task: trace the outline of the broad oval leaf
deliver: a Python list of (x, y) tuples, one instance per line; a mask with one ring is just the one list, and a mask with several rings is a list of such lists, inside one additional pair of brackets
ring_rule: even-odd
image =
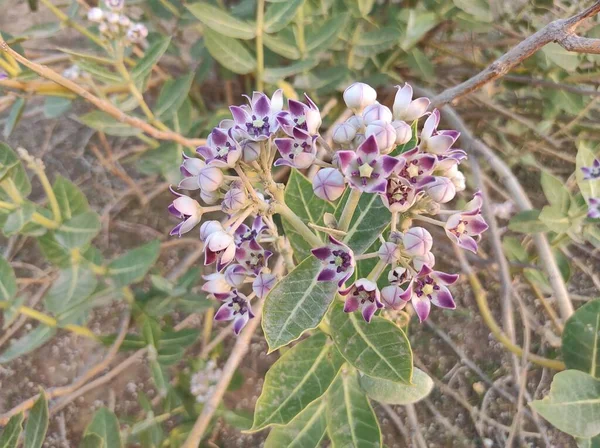
[(556, 207), (565, 214), (568, 212), (570, 204), (570, 194), (562, 181), (546, 171), (542, 171), (541, 176), (541, 183), (542, 189), (546, 198), (551, 205)]
[(344, 313), (342, 304), (338, 303), (333, 307), (330, 318), (330, 323), (333, 339), (340, 352), (349, 363), (362, 372), (372, 377), (384, 379), (405, 384), (411, 384), (413, 367), (412, 353), (409, 341), (404, 332), (393, 323), (386, 319), (377, 316), (373, 317), (370, 323), (365, 322), (359, 313)]
[(413, 373), (413, 384), (408, 385), (382, 379), (371, 377), (367, 375), (360, 375), (359, 382), (361, 387), (371, 399), (388, 404), (404, 405), (418, 402), (428, 396), (434, 386), (433, 380), (428, 375), (418, 368), (414, 368)]
[(53, 190), (57, 199), (63, 220), (69, 220), (73, 217), (89, 210), (89, 205), (87, 199), (80, 189), (69, 180), (59, 175), (56, 179), (53, 186)]
[(0, 356), (0, 364), (4, 364), (32, 351), (40, 347), (52, 338), (56, 332), (55, 328), (44, 326), (42, 324), (12, 343)]
[(27, 420), (25, 427), (24, 442), (24, 446), (28, 448), (41, 448), (48, 428), (49, 420), (49, 416), (47, 399), (44, 391), (41, 391), (39, 397), (32, 408)]
[(78, 120), (85, 125), (90, 127), (93, 129), (106, 133), (107, 135), (123, 137), (134, 136), (140, 134), (141, 130), (133, 127), (126, 123), (118, 121), (106, 113), (101, 111), (93, 111), (86, 114), (79, 116)]
[(121, 448), (123, 447), (120, 435), (120, 429), (118, 420), (115, 414), (108, 409), (103, 407), (96, 411), (90, 423), (85, 430), (85, 435), (90, 434), (97, 434), (103, 441), (105, 447), (116, 448)]
[(376, 55), (398, 45), (398, 43), (401, 37), (401, 31), (395, 27), (385, 27), (378, 30), (362, 33), (360, 35), (356, 43), (354, 50), (358, 55), (367, 57)]
[(332, 443), (333, 448), (343, 447), (364, 448), (377, 448), (382, 446), (382, 438), (377, 418), (367, 398), (359, 385), (356, 370), (350, 368), (347, 372), (341, 371), (328, 391), (326, 411), (327, 431)]
[(562, 350), (565, 363), (569, 369), (575, 369), (588, 373), (595, 378), (600, 379), (600, 300), (595, 300), (586, 304), (580, 308), (567, 320), (562, 337)]
[(265, 69), (264, 76), (265, 81), (275, 84), (279, 81), (298, 74), (309, 70), (315, 67), (319, 62), (315, 59), (307, 59), (283, 67), (275, 68), (269, 68)]
[(337, 289), (337, 284), (333, 282), (318, 282), (316, 278), (321, 268), (321, 262), (311, 255), (304, 260), (285, 277), (275, 285), (266, 298), (263, 312), (262, 327), (269, 346), (269, 353), (297, 339), (306, 331), (317, 327), (331, 305)]
[(25, 107), (26, 101), (24, 97), (18, 97), (13, 104), (11, 108), (8, 116), (5, 123), (3, 135), (4, 135), (4, 138), (8, 138), (18, 123), (21, 117)]
[(338, 34), (341, 32), (348, 18), (348, 16), (344, 14), (340, 14), (324, 22), (313, 31), (315, 32), (307, 34), (306, 43), (306, 48), (308, 52), (313, 52), (320, 53), (327, 50), (336, 42)]
[(325, 417), (326, 401), (323, 397), (314, 401), (288, 424), (282, 427), (274, 427), (270, 432), (265, 442), (264, 448), (318, 448), (326, 432), (326, 415)]
[(205, 25), (215, 32), (227, 37), (247, 40), (255, 38), (256, 32), (254, 24), (249, 23), (238, 19), (232, 16), (225, 11), (219, 8), (204, 2), (198, 2), (187, 6), (191, 13)]
[(600, 434), (592, 438), (578, 438), (577, 440), (577, 444), (578, 448), (600, 448)]
[(297, 10), (303, 5), (304, 0), (288, 0), (285, 2), (274, 4), (268, 7), (264, 16), (264, 30), (268, 33), (274, 33), (279, 31), (286, 27), (294, 18)]
[(46, 118), (56, 118), (62, 115), (71, 108), (72, 100), (68, 98), (54, 97), (49, 96), (44, 100), (43, 113)]
[(108, 266), (108, 274), (114, 283), (115, 287), (119, 288), (141, 280), (155, 262), (158, 257), (160, 248), (159, 240), (155, 240), (151, 242), (132, 250), (112, 261)]
[(81, 442), (80, 447), (81, 448), (108, 448), (104, 446), (104, 442), (100, 436), (94, 433), (90, 433), (90, 434), (85, 435)]
[[(286, 186), (284, 198), (287, 205), (296, 215), (300, 217), (305, 224), (311, 223), (324, 226), (323, 217), (325, 213), (332, 213), (334, 209), (333, 205), (327, 201), (319, 198), (313, 193), (312, 183), (304, 176), (293, 168)], [(310, 255), (311, 246), (302, 235), (298, 234), (293, 226), (283, 219), (283, 226), (286, 235), (289, 239), (295, 256), (297, 260), (303, 260)]]
[(543, 400), (536, 400), (531, 403), (532, 408), (552, 424), (560, 430), (576, 437), (589, 438), (600, 434), (600, 381), (585, 373), (575, 370), (566, 370), (555, 375), (552, 382), (550, 392)]
[(25, 225), (29, 223), (33, 214), (35, 211), (35, 205), (29, 202), (25, 202), (19, 206), (19, 208), (11, 212), (7, 217), (3, 227), (3, 231), (6, 236), (10, 236), (19, 233), (23, 229)]
[(264, 45), (269, 49), (275, 53), (280, 55), (288, 59), (295, 60), (300, 58), (301, 56), (300, 52), (293, 40), (288, 40), (282, 32), (278, 35), (265, 35), (263, 38)]
[(255, 70), (256, 66), (256, 59), (247, 49), (244, 45), (234, 38), (226, 37), (207, 29), (205, 32), (205, 39), (206, 47), (213, 58), (217, 60), (222, 66), (235, 73), (240, 74), (247, 74)]
[(548, 231), (548, 227), (540, 220), (540, 211), (533, 209), (531, 210), (526, 210), (518, 213), (511, 218), (509, 222), (508, 228), (513, 231), (527, 234), (531, 233), (544, 232)]
[(19, 413), (19, 414), (12, 416), (4, 428), (0, 436), (0, 448), (17, 448), (18, 442), (22, 432), (22, 424), (24, 419), (23, 412)]
[(267, 372), (262, 392), (256, 405), (252, 430), (259, 430), (270, 425), (284, 425), (290, 422), (312, 402), (323, 395), (335, 377), (339, 369), (343, 363), (343, 359), (325, 334), (318, 333), (299, 343), (283, 355)]
[(59, 276), (48, 292), (45, 298), (45, 302), (47, 310), (55, 314), (59, 314), (68, 309), (84, 301), (90, 296), (97, 286), (97, 282), (95, 274), (77, 263), (65, 269), (61, 270)]
[(0, 181), (4, 179), (14, 168), (20, 165), (20, 161), (16, 154), (6, 143), (0, 142)]
[(78, 215), (63, 223), (55, 233), (55, 237), (58, 242), (69, 249), (79, 248), (90, 243), (93, 238), (97, 235), (100, 230), (101, 226), (100, 220), (98, 214), (92, 211), (88, 211)]
[(10, 301), (15, 295), (17, 291), (17, 287), (16, 278), (13, 270), (9, 263), (4, 258), (0, 257), (0, 301)]
[(134, 81), (141, 81), (144, 77), (148, 75), (154, 66), (160, 59), (169, 47), (171, 40), (171, 36), (164, 36), (156, 40), (146, 51), (144, 55), (131, 70), (131, 76)]
[(160, 91), (154, 110), (155, 115), (163, 119), (168, 119), (174, 116), (185, 101), (188, 95), (195, 73), (193, 72), (179, 78), (166, 81)]

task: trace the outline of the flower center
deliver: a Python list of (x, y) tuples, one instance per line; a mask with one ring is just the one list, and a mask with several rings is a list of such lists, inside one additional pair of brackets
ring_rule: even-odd
[(418, 165), (410, 165), (407, 169), (407, 171), (409, 175), (411, 178), (415, 177), (419, 175), (419, 169)]
[(371, 177), (371, 173), (372, 174), (374, 169), (368, 164), (366, 163), (362, 165), (359, 168), (360, 177), (367, 177), (365, 178)]
[(428, 284), (424, 286), (422, 290), (425, 295), (429, 295), (434, 291), (434, 287), (432, 284)]

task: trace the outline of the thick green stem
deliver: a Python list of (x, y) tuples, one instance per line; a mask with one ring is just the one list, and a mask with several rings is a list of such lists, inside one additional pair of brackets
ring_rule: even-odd
[(385, 269), (387, 265), (387, 263), (380, 259), (368, 275), (367, 278), (373, 282), (377, 282), (378, 279)]
[(256, 58), (257, 62), (256, 71), (256, 87), (258, 91), (262, 91), (264, 87), (263, 79), (264, 65), (263, 31), (264, 23), (264, 12), (265, 0), (258, 0), (256, 24)]
[(323, 243), (310, 229), (288, 206), (283, 203), (277, 203), (274, 208), (274, 211), (279, 214), (283, 217), (293, 226), (295, 230), (307, 240), (312, 247), (318, 247), (323, 245)]
[(350, 225), (351, 220), (358, 205), (362, 192), (357, 189), (352, 189), (343, 210), (338, 223), (338, 229), (343, 231), (347, 231)]
[(306, 48), (304, 26), (304, 9), (301, 5), (297, 13), (296, 17), (297, 35), (297, 44), (301, 54), (301, 58), (305, 60), (307, 51)]

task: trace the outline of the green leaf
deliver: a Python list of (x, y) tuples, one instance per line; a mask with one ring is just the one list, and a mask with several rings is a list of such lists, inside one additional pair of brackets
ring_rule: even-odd
[(161, 89), (154, 111), (155, 115), (163, 119), (167, 119), (172, 117), (175, 115), (186, 99), (190, 89), (195, 73), (192, 72), (187, 75), (176, 79), (166, 81)]
[(94, 415), (91, 422), (87, 427), (85, 431), (85, 435), (92, 434), (98, 435), (103, 441), (105, 447), (116, 448), (121, 448), (123, 447), (120, 435), (120, 429), (118, 420), (115, 414), (108, 409), (103, 407), (98, 410)]
[(29, 414), (25, 427), (24, 442), (24, 446), (28, 448), (41, 448), (45, 438), (49, 422), (48, 404), (45, 392), (41, 390), (39, 397), (32, 408)]
[(363, 17), (365, 17), (369, 15), (375, 3), (375, 0), (357, 0), (358, 6), (360, 13)]
[(300, 58), (301, 56), (299, 49), (298, 49), (294, 40), (288, 39), (286, 38), (284, 32), (276, 36), (274, 35), (267, 35), (263, 36), (263, 42), (266, 47), (275, 53), (280, 55), (288, 59), (295, 60)]
[(144, 245), (130, 251), (111, 262), (108, 266), (108, 273), (117, 288), (123, 287), (135, 282), (142, 280), (143, 278), (158, 258), (160, 247), (160, 243), (157, 239)]
[(210, 30), (205, 30), (205, 40), (206, 46), (211, 56), (219, 62), (222, 66), (235, 73), (240, 74), (247, 74), (253, 72), (256, 67), (256, 59), (247, 49), (244, 45), (237, 40), (232, 38), (222, 36)]
[(553, 42), (552, 42), (542, 47), (542, 52), (550, 61), (568, 72), (572, 72), (577, 69), (581, 61), (577, 53), (568, 51), (558, 44)]
[(559, 233), (567, 231), (571, 226), (571, 222), (569, 217), (566, 213), (561, 210), (559, 205), (554, 205), (550, 206), (544, 206), (539, 216), (539, 220), (550, 230), (554, 232)]
[(396, 147), (390, 154), (390, 156), (397, 156), (412, 149), (416, 147), (418, 142), (418, 120), (415, 120), (411, 126), (412, 134), (411, 138), (407, 143), (400, 145), (396, 146)]
[(527, 263), (529, 262), (529, 256), (526, 249), (518, 238), (512, 237), (504, 237), (502, 240), (502, 245), (504, 252), (509, 260), (514, 262)]
[(541, 184), (545, 197), (551, 205), (556, 207), (565, 214), (568, 212), (570, 204), (570, 195), (563, 182), (559, 179), (545, 171), (542, 171), (541, 176)]
[(70, 265), (70, 255), (66, 248), (57, 242), (53, 232), (48, 232), (37, 239), (40, 250), (46, 259), (51, 263), (58, 266), (66, 266)]
[(22, 230), (25, 225), (29, 222), (32, 216), (35, 211), (35, 205), (29, 202), (25, 202), (20, 205), (18, 209), (15, 210), (8, 215), (4, 224), (3, 231), (6, 236), (10, 236), (16, 234)]
[(133, 80), (139, 82), (145, 78), (151, 71), (154, 66), (160, 59), (169, 47), (171, 40), (171, 36), (162, 36), (152, 43), (152, 44), (146, 51), (144, 55), (131, 70), (131, 76)]
[(383, 28), (373, 31), (362, 33), (359, 36), (354, 48), (354, 52), (358, 55), (368, 57), (373, 56), (397, 46), (402, 34), (399, 29), (395, 27), (383, 27)]
[(55, 233), (56, 240), (64, 246), (70, 249), (82, 247), (90, 243), (93, 238), (97, 235), (100, 230), (101, 226), (100, 220), (98, 214), (92, 211), (87, 211), (76, 216), (64, 222)]
[(584, 439), (580, 438), (577, 439), (577, 444), (578, 448), (600, 448), (600, 435), (599, 435), (592, 438), (588, 438)]
[(16, 154), (6, 143), (0, 142), (0, 181), (4, 180), (7, 175), (11, 174), (14, 168), (20, 165), (20, 161)]
[[(364, 253), (374, 242), (390, 223), (391, 219), (391, 213), (385, 206), (378, 195), (374, 194), (362, 194), (357, 207), (352, 218), (347, 234), (344, 238), (344, 243), (348, 245), (354, 252), (357, 255)], [(335, 211), (336, 218), (340, 218), (344, 203), (340, 203)]]
[(265, 81), (275, 84), (279, 81), (298, 74), (309, 70), (317, 66), (318, 62), (316, 59), (307, 59), (283, 67), (277, 68), (269, 68), (265, 69), (264, 76)]
[(255, 25), (238, 19), (232, 16), (225, 11), (221, 9), (204, 2), (200, 2), (189, 5), (186, 5), (190, 12), (205, 25), (215, 32), (226, 37), (248, 40), (254, 38), (256, 34), (255, 29)]
[(18, 97), (13, 104), (11, 108), (5, 124), (3, 134), (4, 138), (8, 138), (11, 134), (20, 119), (24, 109), (26, 101), (24, 97)]
[(578, 142), (578, 149), (576, 159), (576, 180), (582, 194), (588, 204), (590, 198), (596, 198), (600, 197), (600, 180), (584, 180), (584, 175), (581, 169), (583, 167), (591, 167), (596, 157), (591, 147), (589, 142), (583, 141)]
[(83, 213), (89, 211), (89, 205), (87, 199), (78, 187), (67, 179), (59, 175), (58, 174), (53, 186), (53, 190), (57, 199), (63, 220), (69, 220), (75, 216)]
[(571, 271), (570, 264), (569, 260), (560, 249), (552, 249), (552, 251), (562, 277), (565, 282), (569, 281), (571, 275)]
[(264, 17), (264, 31), (268, 33), (274, 33), (279, 31), (286, 27), (294, 18), (297, 10), (303, 5), (304, 0), (288, 0), (288, 1), (271, 5), (266, 10)]
[(289, 423), (283, 427), (274, 427), (270, 432), (265, 442), (264, 448), (279, 448), (283, 447), (292, 448), (318, 448), (326, 432), (326, 418), (325, 414), (326, 406), (326, 400), (322, 398), (314, 401), (304, 410)]
[(362, 372), (372, 377), (388, 380), (405, 384), (411, 384), (413, 367), (410, 343), (404, 332), (391, 321), (377, 316), (373, 317), (370, 323), (365, 322), (359, 313), (344, 313), (342, 304), (338, 303), (334, 306), (330, 315), (330, 323), (333, 339), (340, 352), (349, 363)]
[(20, 436), (22, 432), (22, 425), (24, 418), (22, 412), (18, 414), (10, 418), (10, 419), (4, 428), (0, 436), (0, 448), (17, 448), (18, 443)]
[[(294, 169), (291, 172), (286, 188), (284, 196), (285, 202), (295, 214), (299, 216), (305, 224), (311, 223), (324, 226), (323, 217), (325, 213), (333, 213), (334, 209), (333, 205), (329, 202), (319, 198), (313, 193), (312, 183), (298, 171)], [(289, 240), (297, 260), (302, 260), (311, 254), (311, 246), (304, 237), (299, 234), (292, 225), (290, 225), (284, 218), (283, 225), (285, 233)]]
[(85, 435), (79, 447), (80, 448), (105, 448), (104, 442), (100, 436), (94, 433), (90, 433), (90, 434)]
[(596, 379), (600, 379), (600, 299), (596, 299), (588, 303), (581, 307), (567, 320), (562, 337), (562, 351), (565, 363), (569, 369), (575, 369), (588, 373)]
[(338, 36), (342, 30), (348, 18), (347, 14), (339, 14), (324, 22), (319, 27), (315, 29), (313, 33), (309, 33), (306, 37), (306, 46), (307, 52), (316, 52), (317, 54), (328, 50), (336, 41)]
[(387, 380), (377, 378), (373, 378), (367, 375), (363, 375), (359, 377), (359, 382), (361, 387), (371, 399), (387, 404), (404, 405), (418, 402), (428, 396), (434, 386), (433, 380), (425, 373), (418, 368), (414, 368), (413, 373), (413, 384), (407, 385)]
[(414, 47), (424, 36), (440, 22), (440, 19), (432, 12), (420, 12), (410, 9), (405, 35), (401, 42), (400, 46), (403, 50), (407, 51)]
[(43, 111), (45, 117), (50, 119), (58, 117), (62, 115), (70, 109), (72, 104), (72, 100), (68, 98), (56, 97), (49, 97), (51, 96), (45, 98), (44, 102)]
[(259, 430), (270, 425), (284, 425), (290, 422), (312, 402), (323, 395), (335, 377), (339, 369), (343, 363), (343, 359), (325, 334), (318, 333), (302, 341), (284, 354), (267, 372), (262, 392), (256, 405), (252, 430)]
[(40, 347), (52, 338), (56, 332), (56, 328), (47, 327), (42, 325), (37, 327), (14, 342), (0, 355), (0, 364), (4, 364), (32, 351)]
[(479, 21), (487, 23), (492, 22), (493, 18), (489, 3), (484, 0), (453, 0), (454, 4), (459, 8), (469, 14), (473, 16)]
[(0, 301), (11, 301), (15, 295), (17, 291), (17, 285), (15, 276), (14, 271), (8, 261), (1, 257), (0, 258)]
[(118, 121), (106, 113), (101, 111), (93, 111), (79, 117), (79, 121), (83, 124), (91, 128), (112, 136), (126, 137), (138, 135), (142, 131), (123, 122)]
[(382, 437), (377, 418), (367, 398), (358, 383), (357, 372), (352, 368), (345, 372), (342, 370), (328, 391), (326, 410), (327, 432), (334, 448), (340, 447), (369, 448), (382, 447)]
[(573, 436), (587, 438), (593, 437), (600, 434), (600, 381), (585, 373), (575, 370), (566, 370), (555, 375), (552, 382), (550, 392), (543, 400), (536, 400), (531, 403), (532, 408), (553, 425), (562, 431)]
[(547, 227), (539, 218), (540, 214), (540, 210), (527, 210), (518, 213), (511, 218), (509, 222), (508, 228), (513, 231), (521, 233), (531, 233), (544, 232), (549, 231)]
[(94, 76), (93, 77), (96, 81), (100, 81), (107, 84), (119, 84), (124, 82), (121, 76), (105, 66), (90, 60), (81, 59), (77, 61), (77, 64), (82, 71)]
[(84, 301), (93, 293), (97, 285), (96, 275), (79, 264), (74, 264), (69, 267), (61, 270), (59, 276), (48, 292), (45, 298), (46, 307), (51, 313), (58, 314)]
[(316, 278), (321, 269), (321, 262), (311, 255), (304, 260), (285, 277), (275, 285), (265, 300), (262, 323), (262, 327), (271, 352), (297, 339), (306, 331), (317, 327), (326, 313), (335, 296), (338, 285), (334, 282), (317, 282)]
[(433, 65), (425, 54), (419, 48), (415, 47), (410, 50), (410, 53), (407, 54), (407, 60), (409, 65), (413, 70), (417, 74), (423, 78), (433, 78), (435, 75), (435, 70)]

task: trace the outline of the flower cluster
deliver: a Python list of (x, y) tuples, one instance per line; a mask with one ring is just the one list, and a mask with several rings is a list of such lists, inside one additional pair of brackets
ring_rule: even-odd
[[(427, 317), (431, 304), (444, 308), (454, 308), (454, 302), (448, 288), (458, 276), (434, 270), (433, 238), (425, 228), (411, 225), (413, 219), (421, 219), (442, 227), (449, 238), (463, 248), (475, 252), (480, 235), (487, 227), (481, 215), (481, 197), (478, 193), (463, 209), (450, 211), (440, 209), (465, 187), (465, 180), (457, 166), (467, 157), (464, 151), (452, 148), (460, 133), (438, 129), (441, 114), (436, 110), (428, 114), (429, 99), (413, 99), (410, 85), (398, 89), (392, 110), (377, 102), (376, 91), (366, 84), (354, 83), (344, 93), (344, 100), (355, 115), (333, 130), (334, 152), (318, 133), (322, 123), (318, 106), (306, 95), (302, 102), (290, 98), (285, 109), (282, 91), (278, 89), (271, 97), (256, 91), (243, 106), (230, 106), (232, 118), (223, 120), (209, 134), (204, 145), (196, 149), (197, 157), (183, 156), (181, 171), (183, 178), (176, 189), (170, 189), (175, 197), (168, 210), (180, 221), (171, 231), (171, 235), (183, 236), (199, 225), (200, 238), (204, 246), (204, 265), (215, 266), (214, 272), (205, 274), (202, 289), (223, 303), (215, 315), (217, 321), (232, 321), (236, 335), (254, 315), (250, 303), (253, 297), (265, 298), (278, 279), (269, 263), (273, 250), (281, 254), (276, 265), (280, 266), (290, 245), (279, 234), (273, 216), (280, 213), (312, 247), (312, 253), (324, 265), (316, 280), (336, 283), (348, 313), (359, 309), (367, 322), (379, 308), (402, 309), (410, 300), (421, 321)], [(320, 238), (285, 203), (282, 186), (273, 180), (274, 167), (305, 169), (315, 165), (321, 167), (311, 179), (315, 196), (328, 201), (337, 201), (348, 187), (356, 194), (377, 194), (393, 216), (390, 234), (377, 253), (356, 256), (344, 240), (345, 228), (320, 229), (329, 234), (327, 244), (319, 243)], [(379, 270), (372, 277), (359, 279), (347, 286), (361, 257), (379, 257)], [(389, 284), (380, 291), (376, 279), (389, 267)], [(426, 217), (442, 212), (449, 216), (444, 222)], [(417, 120), (426, 116), (421, 132), (414, 136)], [(224, 218), (203, 219), (207, 213), (224, 213)], [(179, 190), (194, 191), (198, 198), (183, 195)], [(329, 150), (331, 163), (318, 157)], [(397, 229), (401, 212), (401, 232)]]
[(126, 43), (138, 43), (144, 40), (148, 36), (148, 31), (145, 25), (133, 22), (128, 16), (123, 13), (124, 4), (125, 0), (104, 0), (106, 10), (96, 7), (89, 9), (87, 16), (88, 20), (98, 24), (98, 28), (101, 33), (109, 39), (116, 40), (126, 37)]
[[(591, 167), (582, 167), (581, 170), (583, 173), (583, 180), (595, 182), (596, 181), (600, 182), (600, 159), (595, 158)], [(587, 217), (594, 219), (600, 219), (600, 197), (593, 197), (588, 199), (588, 210)]]
[(216, 386), (222, 375), (222, 369), (218, 368), (216, 362), (213, 360), (209, 360), (206, 364), (203, 369), (195, 373), (190, 380), (190, 391), (192, 395), (196, 397), (196, 401), (200, 403), (205, 403), (213, 394), (216, 388)]

